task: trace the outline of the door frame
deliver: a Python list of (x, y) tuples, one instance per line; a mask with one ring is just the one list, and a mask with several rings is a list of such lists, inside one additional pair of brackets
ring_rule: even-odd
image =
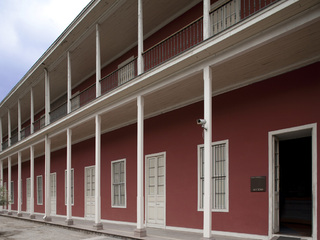
[(269, 197), (269, 220), (268, 234), (270, 239), (274, 236), (280, 236), (280, 234), (273, 233), (273, 226), (274, 222), (273, 218), (274, 214), (274, 177), (273, 146), (273, 138), (274, 136), (287, 139), (292, 139), (301, 137), (306, 136), (311, 136), (312, 140), (312, 202), (312, 237), (303, 237), (306, 239), (317, 239), (317, 123), (312, 123), (314, 124), (309, 124), (295, 127), (272, 131), (268, 132), (268, 156), (269, 166), (268, 173)]
[(159, 152), (157, 153), (145, 155), (145, 224), (147, 228), (148, 226), (147, 218), (148, 214), (148, 210), (147, 193), (148, 186), (147, 169), (147, 164), (148, 164), (147, 160), (149, 157), (153, 157), (161, 155), (163, 155), (164, 159), (164, 172), (165, 176), (164, 183), (164, 221), (163, 225), (161, 225), (149, 224), (149, 226), (161, 228), (165, 228), (166, 226), (166, 186), (166, 176), (167, 178), (166, 171), (166, 152)]

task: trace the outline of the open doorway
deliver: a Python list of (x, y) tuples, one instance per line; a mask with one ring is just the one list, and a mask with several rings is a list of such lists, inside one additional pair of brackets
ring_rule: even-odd
[(290, 139), (279, 139), (279, 220), (279, 234), (302, 236), (312, 236), (312, 139), (310, 135), (306, 137), (302, 137)]

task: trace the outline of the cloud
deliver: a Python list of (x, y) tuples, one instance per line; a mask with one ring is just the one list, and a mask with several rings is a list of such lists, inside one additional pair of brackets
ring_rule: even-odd
[(1, 0), (0, 3), (0, 89), (0, 101), (6, 96), (15, 85), (58, 37), (72, 21), (91, 0), (30, 0), (26, 1), (16, 0)]

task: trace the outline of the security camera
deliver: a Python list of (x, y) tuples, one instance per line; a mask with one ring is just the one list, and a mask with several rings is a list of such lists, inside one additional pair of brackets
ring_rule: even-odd
[(206, 124), (206, 120), (204, 119), (197, 119), (197, 123), (198, 125), (202, 125)]

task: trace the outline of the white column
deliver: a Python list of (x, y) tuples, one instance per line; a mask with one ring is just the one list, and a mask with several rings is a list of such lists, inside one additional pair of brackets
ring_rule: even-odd
[(72, 214), (71, 193), (71, 162), (72, 158), (71, 154), (72, 146), (72, 131), (69, 127), (67, 130), (67, 215), (66, 224), (69, 225), (73, 225)]
[(50, 172), (50, 157), (51, 149), (51, 139), (50, 139), (47, 134), (45, 137), (45, 216), (42, 218), (46, 221), (51, 221), (51, 196)]
[(18, 141), (22, 140), (21, 139), (21, 103), (19, 98), (18, 100)]
[(34, 146), (30, 146), (30, 194), (31, 192), (30, 201), (30, 219), (35, 219), (34, 210), (34, 187), (35, 183), (34, 178)]
[(8, 215), (12, 215), (11, 209), (11, 205), (10, 201), (11, 199), (11, 156), (9, 156), (8, 159), (8, 202), (9, 200), (8, 207)]
[(67, 113), (70, 113), (72, 109), (71, 108), (71, 104), (72, 90), (71, 75), (72, 77), (71, 72), (71, 58), (69, 50), (67, 53)]
[(0, 151), (2, 151), (3, 137), (2, 121), (2, 120), (1, 116), (0, 118)]
[(31, 134), (34, 133), (34, 102), (33, 89), (31, 86), (30, 95), (30, 132)]
[(143, 52), (144, 47), (143, 44), (143, 5), (142, 0), (138, 0), (138, 75), (142, 74), (144, 71), (144, 63), (142, 54)]
[(205, 40), (210, 37), (210, 0), (203, 0), (203, 39)]
[(51, 124), (50, 123), (50, 85), (49, 74), (47, 69), (44, 69), (45, 75), (45, 125)]
[[(0, 160), (0, 186), (2, 189), (3, 185), (3, 160)], [(3, 210), (3, 206), (1, 204), (0, 209), (1, 212)]]
[(212, 140), (212, 72), (210, 66), (204, 68), (203, 72), (204, 84), (204, 116), (206, 123), (204, 133), (204, 196), (203, 219), (203, 237), (208, 239), (212, 237), (211, 233), (212, 227), (212, 167), (212, 146), (211, 148)]
[(8, 147), (11, 146), (11, 116), (10, 109), (8, 109)]
[(101, 180), (100, 176), (101, 172), (101, 116), (97, 115), (95, 117), (95, 219), (94, 228), (98, 230), (104, 229), (103, 228), (103, 226), (101, 222), (101, 199), (100, 190), (101, 184), (100, 180)]
[(144, 165), (143, 167), (144, 157), (144, 97), (140, 95), (137, 99), (137, 228), (134, 233), (136, 237), (145, 237), (146, 235), (146, 230), (144, 224), (144, 205), (143, 182), (143, 173)]
[(99, 97), (101, 94), (101, 86), (100, 82), (101, 76), (101, 58), (100, 43), (100, 39), (99, 24), (96, 24), (96, 97)]
[(21, 209), (21, 203), (22, 205), (21, 198), (22, 200), (21, 191), (22, 193), (21, 184), (21, 153), (19, 150), (18, 155), (18, 196), (17, 205), (18, 203), (17, 209), (18, 211), (17, 216), (20, 217), (22, 216)]

